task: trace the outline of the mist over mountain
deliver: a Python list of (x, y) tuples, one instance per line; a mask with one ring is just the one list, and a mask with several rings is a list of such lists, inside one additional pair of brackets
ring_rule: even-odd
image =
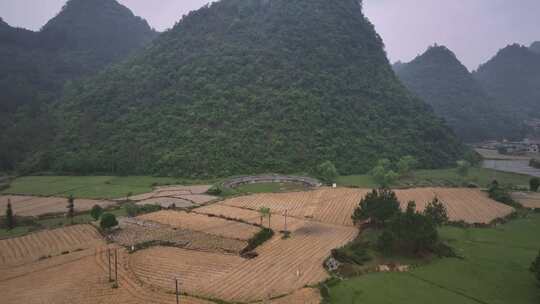
[(120, 61), (149, 43), (157, 35), (143, 19), (134, 16), (131, 11), (114, 0), (70, 0), (56, 17), (52, 18), (39, 33), (12, 27), (0, 20), (0, 93), (0, 127), (4, 131), (0, 135), (0, 168), (13, 169), (15, 165), (25, 157), (27, 153), (49, 143), (53, 135), (50, 113), (45, 110), (47, 104), (59, 98), (65, 83), (93, 74), (110, 64)]
[(519, 137), (522, 131), (519, 125), (496, 108), (493, 101), (473, 77), (464, 65), (460, 62), (452, 51), (443, 46), (432, 46), (423, 54), (419, 56), (409, 63), (394, 65), (394, 69), (401, 80), (408, 88), (432, 106), (437, 114), (445, 119), (461, 139), (467, 142), (472, 142), (490, 139), (495, 139)]
[(47, 165), (55, 171), (88, 172), (111, 172), (117, 174), (170, 174), (182, 176), (218, 176), (275, 171), (284, 172), (307, 172), (324, 160), (334, 161), (342, 174), (365, 172), (381, 157), (395, 159), (404, 155), (414, 155), (427, 167), (438, 167), (450, 165), (463, 156), (465, 149), (447, 126), (435, 116), (430, 107), (407, 91), (395, 76), (383, 50), (383, 43), (371, 24), (363, 15), (358, 1), (290, 0), (223, 0), (188, 14), (171, 30), (162, 34), (143, 52), (123, 63), (109, 68), (90, 80), (70, 85), (56, 113), (60, 132), (55, 142), (46, 153)]
[(490, 60), (479, 67), (474, 76), (490, 96), (494, 98), (497, 106), (517, 117), (521, 120), (540, 117), (540, 53), (536, 52), (539, 44), (535, 43), (530, 48), (517, 44), (510, 45), (502, 49)]
[(532, 43), (530, 47), (530, 51), (531, 50), (536, 53), (539, 53), (540, 55), (540, 41), (535, 41), (537, 42)]

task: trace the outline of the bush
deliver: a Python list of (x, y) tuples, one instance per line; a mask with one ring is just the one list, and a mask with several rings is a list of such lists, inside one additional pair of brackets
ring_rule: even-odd
[(532, 178), (531, 178), (529, 182), (530, 188), (531, 191), (536, 192), (537, 192), (540, 186), (540, 178), (536, 177)]
[(371, 257), (369, 256), (368, 249), (369, 244), (360, 241), (356, 241), (342, 248), (334, 249), (331, 251), (332, 257), (341, 263), (347, 263), (351, 264), (362, 265), (371, 260)]
[(326, 161), (318, 166), (316, 172), (316, 176), (322, 181), (327, 184), (331, 184), (335, 182), (338, 176), (338, 172), (335, 166), (332, 162), (328, 161)]
[(90, 213), (91, 216), (97, 221), (103, 213), (103, 209), (102, 207), (98, 205), (94, 205), (91, 210)]
[(207, 194), (212, 195), (218, 196), (222, 194), (223, 192), (222, 186), (220, 185), (213, 185), (207, 192)]
[(416, 159), (412, 156), (408, 155), (401, 158), (400, 159), (397, 164), (398, 172), (400, 176), (401, 177), (405, 177), (409, 175), (413, 169), (415, 169), (418, 163)]
[(540, 283), (540, 253), (539, 253), (535, 260), (531, 265), (530, 269), (536, 277), (536, 278)]
[(396, 181), (399, 176), (399, 174), (392, 170), (390, 161), (387, 159), (382, 159), (378, 161), (376, 166), (371, 170), (370, 174), (377, 183), (382, 187), (388, 187)]
[(146, 204), (141, 206), (137, 205), (133, 203), (129, 202), (130, 203), (126, 203), (123, 205), (128, 217), (135, 217), (141, 214), (149, 213), (154, 212), (161, 210), (161, 206), (159, 205)]
[(536, 159), (531, 159), (529, 162), (529, 166), (533, 167), (534, 168), (540, 169), (540, 161)]
[(367, 194), (360, 202), (359, 206), (354, 211), (352, 218), (355, 224), (361, 222), (359, 221), (370, 219), (373, 224), (378, 225), (383, 225), (392, 217), (400, 212), (400, 204), (395, 193), (388, 189), (382, 189), (376, 190), (374, 189), (371, 193)]
[(272, 238), (274, 234), (273, 230), (267, 228), (263, 228), (248, 241), (248, 243), (247, 247), (242, 250), (241, 254), (244, 254), (254, 250), (256, 248), (261, 245), (268, 240)]
[(520, 204), (513, 200), (508, 189), (501, 187), (497, 181), (493, 181), (489, 188), (488, 193), (489, 193), (489, 197), (494, 200), (513, 207), (518, 208), (522, 207)]
[(110, 213), (105, 213), (101, 215), (101, 219), (100, 226), (102, 229), (109, 229), (118, 225), (118, 222), (115, 215)]
[(468, 176), (471, 165), (471, 163), (465, 160), (461, 160), (457, 162), (457, 168), (458, 174), (464, 177)]

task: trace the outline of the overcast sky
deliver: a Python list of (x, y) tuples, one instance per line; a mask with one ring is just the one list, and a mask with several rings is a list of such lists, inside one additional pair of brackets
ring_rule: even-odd
[[(365, 12), (375, 25), (379, 34), (383, 37), (390, 60), (409, 61), (426, 49), (428, 45), (436, 43), (445, 45), (452, 49), (464, 64), (473, 69), (490, 58), (501, 48), (514, 42), (528, 45), (535, 40), (540, 40), (540, 0), (364, 0)], [(117, 0), (131, 9), (138, 15), (148, 20), (151, 26), (161, 31), (169, 28), (185, 14), (206, 4), (210, 0)], [(37, 30), (58, 12), (67, 0), (0, 0), (0, 16), (11, 25)]]

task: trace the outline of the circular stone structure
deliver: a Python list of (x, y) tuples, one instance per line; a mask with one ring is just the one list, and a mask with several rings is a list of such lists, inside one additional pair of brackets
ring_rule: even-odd
[(223, 186), (227, 188), (234, 188), (244, 184), (267, 183), (300, 183), (310, 187), (319, 187), (322, 185), (321, 182), (316, 179), (308, 177), (296, 176), (292, 176), (273, 174), (264, 174), (266, 175), (244, 176), (232, 178), (223, 182)]

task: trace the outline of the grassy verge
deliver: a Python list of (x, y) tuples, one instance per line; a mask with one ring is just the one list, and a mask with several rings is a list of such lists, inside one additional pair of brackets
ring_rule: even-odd
[(255, 184), (248, 184), (237, 187), (235, 190), (240, 193), (262, 193), (283, 192), (304, 191), (308, 189), (305, 185), (297, 183), (257, 183)]
[(134, 195), (152, 191), (153, 187), (159, 185), (182, 184), (184, 185), (212, 183), (215, 181), (202, 181), (178, 179), (165, 177), (137, 176), (120, 177), (104, 176), (31, 176), (18, 178), (11, 183), (10, 187), (2, 191), (2, 193), (34, 195), (47, 196), (66, 196), (73, 195), (78, 198), (101, 199), (110, 199), (124, 197), (130, 192)]
[[(479, 168), (470, 168), (468, 176), (464, 177), (460, 176), (456, 169), (417, 170), (409, 177), (398, 180), (393, 186), (395, 187), (434, 186), (446, 186), (453, 187), (462, 186), (473, 183), (481, 187), (485, 187), (495, 179), (502, 185), (510, 185), (526, 187), (529, 182), (530, 176), (526, 175), (497, 171), (491, 169)], [(351, 176), (342, 176), (338, 178), (338, 185), (343, 186), (351, 186), (365, 188), (372, 188), (377, 187), (377, 184), (370, 175), (353, 175)]]
[(464, 260), (449, 258), (436, 260), (428, 265), (421, 266), (408, 273), (385, 273), (369, 274), (335, 284), (329, 289), (329, 302), (342, 304), (359, 303), (377, 304), (382, 303), (431, 303), (435, 301), (440, 304), (475, 303), (503, 304), (508, 303), (521, 304), (538, 303), (540, 299), (540, 291), (534, 278), (528, 269), (539, 250), (538, 232), (540, 228), (540, 214), (536, 214), (493, 228), (465, 228), (446, 227), (441, 230), (441, 234)]

